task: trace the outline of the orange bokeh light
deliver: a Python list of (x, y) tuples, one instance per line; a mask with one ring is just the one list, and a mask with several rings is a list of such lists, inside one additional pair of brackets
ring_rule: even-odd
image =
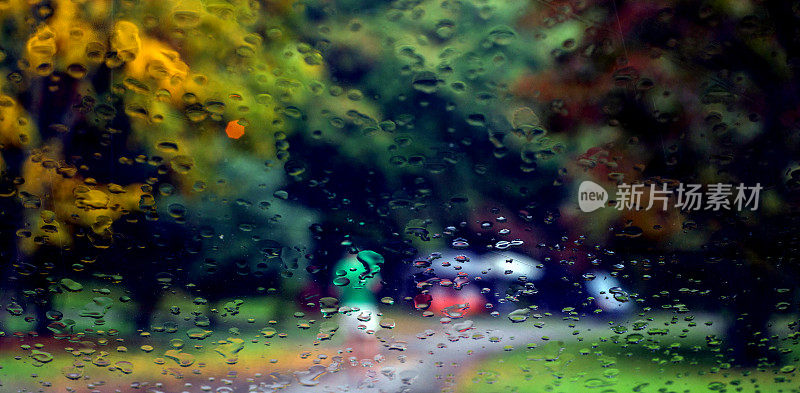
[(227, 136), (232, 139), (238, 139), (244, 135), (245, 131), (245, 126), (241, 125), (238, 120), (233, 120), (227, 123), (225, 131)]

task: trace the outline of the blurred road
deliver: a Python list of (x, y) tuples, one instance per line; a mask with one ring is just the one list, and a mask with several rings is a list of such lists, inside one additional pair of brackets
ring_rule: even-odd
[[(377, 332), (376, 337), (385, 341), (378, 351), (378, 359), (356, 359), (351, 363), (346, 353), (342, 362), (329, 362), (325, 368), (319, 366), (314, 379), (309, 379), (309, 374), (300, 373), (290, 380), (287, 376), (282, 382), (291, 382), (279, 388), (281, 392), (306, 392), (310, 391), (335, 392), (428, 392), (445, 390), (457, 383), (471, 383), (466, 381), (459, 381), (458, 377), (483, 360), (506, 350), (526, 348), (530, 343), (540, 346), (548, 342), (563, 341), (569, 343), (577, 341), (572, 328), (567, 328), (567, 322), (552, 317), (543, 328), (533, 327), (531, 320), (520, 323), (511, 323), (506, 319), (455, 320), (449, 323), (431, 327), (416, 334), (400, 334), (390, 331)], [(599, 319), (582, 319), (580, 323), (581, 337), (588, 343), (600, 337), (613, 335), (607, 322)], [(725, 330), (725, 323), (721, 318), (710, 315), (695, 315), (696, 319), (710, 324), (703, 323), (693, 328), (693, 335), (722, 334)], [(277, 385), (268, 383), (235, 387), (233, 391), (273, 392), (279, 390)], [(629, 324), (638, 319), (633, 316), (618, 320), (621, 324)], [(670, 335), (677, 335), (680, 330), (678, 325), (671, 328)], [(663, 321), (654, 322), (651, 326), (664, 326)], [(301, 380), (314, 388), (300, 384)]]

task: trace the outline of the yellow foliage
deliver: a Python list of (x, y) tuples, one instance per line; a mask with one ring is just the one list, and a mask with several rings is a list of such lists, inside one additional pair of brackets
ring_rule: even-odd
[(24, 110), (15, 99), (7, 95), (0, 95), (0, 144), (6, 148), (10, 147), (21, 148), (33, 142), (37, 137), (34, 129), (30, 124), (27, 116)]
[[(210, 179), (234, 146), (262, 159), (274, 159), (278, 150), (276, 132), (282, 140), (290, 131), (284, 122), (282, 111), (289, 106), (298, 106), (308, 99), (308, 85), (323, 75), (323, 68), (303, 60), (310, 48), (298, 52), (298, 42), (276, 22), (293, 5), (291, 0), (259, 2), (239, 0), (149, 0), (115, 3), (111, 0), (56, 0), (50, 17), (37, 25), (30, 15), (36, 4), (23, 0), (0, 0), (0, 22), (13, 18), (16, 25), (28, 25), (30, 29), (17, 29), (19, 48), (11, 50), (24, 53), (23, 66), (29, 81), (47, 77), (46, 83), (56, 83), (62, 72), (81, 81), (72, 86), (96, 105), (120, 100), (131, 126), (127, 142), (129, 146), (144, 147), (150, 157), (162, 159), (174, 176), (171, 180), (181, 192), (188, 192), (195, 183)], [(40, 206), (29, 206), (28, 220), (33, 236), (22, 240), (24, 250), (31, 253), (38, 243), (69, 245), (75, 227), (90, 228), (92, 233), (108, 239), (112, 224), (127, 212), (156, 204), (153, 196), (143, 192), (140, 184), (105, 185), (81, 176), (61, 150), (59, 137), (42, 142), (26, 111), (44, 111), (48, 108), (23, 108), (14, 94), (0, 96), (0, 143), (5, 148), (31, 149), (20, 174), (26, 181), (17, 190), (31, 201), (40, 200)], [(95, 96), (92, 75), (104, 66), (112, 69), (110, 90)], [(243, 132), (234, 143), (224, 130), (231, 120), (239, 122)], [(174, 151), (160, 150), (158, 146), (165, 141), (177, 147)], [(86, 114), (99, 117), (98, 127), (106, 127), (104, 114)], [(74, 132), (69, 124), (58, 124), (64, 133)], [(49, 222), (40, 217), (43, 210), (53, 213), (45, 215)]]
[(91, 228), (97, 235), (107, 231), (111, 224), (124, 214), (139, 209), (139, 201), (146, 193), (142, 191), (142, 184), (131, 184), (124, 186), (112, 184), (100, 184), (92, 179), (85, 179), (75, 175), (75, 171), (64, 162), (57, 159), (61, 154), (58, 144), (51, 144), (33, 153), (23, 165), (22, 172), (23, 178), (37, 180), (26, 182), (18, 187), (18, 192), (27, 194), (38, 200), (42, 208), (55, 213), (51, 224), (59, 229), (54, 234), (49, 227), (41, 228), (44, 224), (39, 216), (39, 208), (29, 207), (28, 220), (36, 222), (31, 230), (33, 236), (22, 240), (21, 248), (26, 252), (33, 252), (36, 246), (34, 239), (44, 237), (49, 244), (63, 246), (71, 243), (70, 224)]
[(112, 35), (110, 39), (111, 50), (116, 51), (116, 55), (123, 61), (129, 62), (136, 58), (141, 48), (142, 44), (139, 35), (139, 29), (134, 23), (122, 20), (124, 21), (119, 21), (115, 24)]
[(180, 55), (168, 46), (154, 39), (144, 38), (141, 42), (141, 50), (138, 56), (126, 66), (125, 76), (152, 86), (150, 90), (154, 92), (159, 88), (169, 92), (169, 101), (174, 105), (181, 105), (180, 98), (184, 92), (184, 83), (188, 77), (189, 67), (180, 59)]
[(53, 68), (53, 57), (57, 51), (55, 34), (54, 30), (44, 23), (35, 32), (26, 43), (26, 56), (32, 71), (42, 75), (46, 75), (51, 73)]

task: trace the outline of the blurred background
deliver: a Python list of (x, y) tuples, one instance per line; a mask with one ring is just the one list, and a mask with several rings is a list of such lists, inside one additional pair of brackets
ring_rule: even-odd
[[(736, 391), (795, 391), (798, 345), (798, 224), (800, 87), (798, 80), (800, 3), (791, 1), (323, 0), (10, 0), (0, 1), (0, 215), (0, 384), (9, 391), (295, 391)], [(680, 184), (733, 184), (730, 209), (681, 209), (675, 196)], [(624, 183), (672, 190), (667, 209), (655, 208), (621, 209), (616, 189)], [(588, 180), (609, 192), (607, 207), (588, 213), (578, 208), (578, 188)], [(734, 199), (737, 185), (761, 187), (757, 205), (738, 210)]]

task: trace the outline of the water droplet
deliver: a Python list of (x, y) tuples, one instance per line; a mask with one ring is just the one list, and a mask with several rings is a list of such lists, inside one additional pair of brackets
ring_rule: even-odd
[(414, 75), (412, 84), (413, 88), (419, 91), (426, 93), (431, 94), (437, 91), (439, 86), (440, 82), (438, 78), (435, 73), (428, 71), (424, 71)]
[(522, 309), (518, 309), (513, 311), (508, 314), (508, 318), (511, 322), (516, 323), (518, 323), (526, 321), (529, 317), (530, 313), (530, 309), (526, 308)]

